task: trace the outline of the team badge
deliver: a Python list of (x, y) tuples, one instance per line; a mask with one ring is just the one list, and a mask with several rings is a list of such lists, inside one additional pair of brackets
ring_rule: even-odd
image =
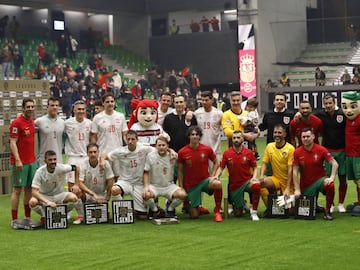
[(284, 116), (283, 119), (283, 123), (285, 124), (289, 124), (290, 122), (290, 117), (286, 116)]
[(344, 116), (342, 115), (337, 115), (336, 120), (338, 123), (342, 123), (344, 120)]
[(282, 152), (282, 157), (285, 158), (286, 158), (287, 154), (286, 152)]
[(318, 155), (316, 153), (314, 156), (315, 161), (319, 160), (318, 159)]

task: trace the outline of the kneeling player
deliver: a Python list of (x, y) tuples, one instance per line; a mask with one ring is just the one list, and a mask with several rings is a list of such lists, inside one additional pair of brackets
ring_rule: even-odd
[(160, 216), (160, 211), (153, 200), (159, 196), (163, 196), (172, 201), (167, 210), (167, 217), (176, 217), (175, 213), (175, 209), (184, 199), (185, 201), (187, 195), (184, 189), (173, 183), (174, 168), (176, 162), (176, 158), (172, 158), (169, 152), (169, 145), (166, 137), (158, 137), (156, 140), (156, 151), (149, 153), (146, 159), (144, 170), (144, 187), (142, 195), (145, 203), (153, 213), (153, 218)]
[[(57, 157), (55, 152), (51, 150), (45, 152), (45, 164), (38, 169), (35, 174), (32, 185), (32, 197), (29, 203), (30, 207), (36, 212), (41, 215), (41, 223), (45, 225), (45, 212), (42, 206), (48, 206), (55, 207), (59, 204), (70, 203), (70, 208), (75, 206), (78, 213), (78, 217), (74, 222), (74, 224), (80, 224), (83, 217), (82, 203), (74, 193), (64, 191), (64, 187), (66, 182), (66, 174), (75, 171), (75, 178), (78, 182), (79, 174), (79, 167), (75, 165), (61, 164), (57, 162)], [(71, 189), (77, 190), (79, 186), (75, 185)]]

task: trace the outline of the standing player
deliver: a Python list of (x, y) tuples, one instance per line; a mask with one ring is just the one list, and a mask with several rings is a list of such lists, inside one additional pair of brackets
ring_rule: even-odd
[[(314, 114), (322, 120), (323, 126), (322, 145), (328, 150), (338, 163), (339, 167), (338, 171), (339, 185), (338, 190), (339, 194), (337, 210), (341, 213), (347, 212), (343, 204), (344, 202), (347, 189), (345, 156), (345, 133), (346, 119), (341, 109), (336, 109), (335, 98), (334, 94), (325, 94), (323, 98), (323, 103), (324, 109)], [(331, 168), (328, 163), (325, 163), (326, 173), (330, 176)], [(334, 206), (331, 207), (331, 213), (333, 210)]]
[(58, 117), (58, 113), (60, 104), (60, 100), (56, 97), (51, 97), (48, 99), (47, 110), (47, 114), (36, 119), (35, 122), (35, 126), (38, 132), (39, 138), (39, 164), (44, 166), (45, 158), (45, 152), (51, 149), (55, 152), (60, 161), (62, 161), (63, 138), (63, 134), (65, 127), (64, 120)]
[(210, 159), (213, 163), (213, 167), (211, 175), (214, 175), (219, 165), (216, 155), (211, 147), (200, 143), (202, 132), (198, 126), (191, 126), (187, 132), (190, 142), (190, 143), (178, 151), (178, 176), (179, 186), (185, 189), (188, 193), (189, 207), (189, 211), (190, 217), (194, 219), (199, 217), (200, 213), (199, 207), (201, 204), (201, 193), (204, 192), (210, 195), (214, 194), (215, 205), (214, 216), (216, 222), (222, 222), (222, 217), (220, 211), (221, 207), (222, 193), (222, 186), (221, 182), (213, 177), (210, 177), (208, 165)]
[(360, 205), (360, 140), (360, 95), (359, 91), (350, 91), (342, 94), (342, 104), (341, 104), (343, 111), (347, 118), (346, 123), (345, 135), (346, 139), (345, 147), (346, 159), (346, 169), (348, 180), (353, 180), (356, 185), (357, 191), (358, 201), (358, 205)]
[[(264, 153), (263, 161), (260, 172), (260, 180), (262, 187), (261, 192), (261, 196), (263, 200), (266, 207), (268, 207), (268, 194), (276, 194), (279, 190), (283, 195), (286, 189), (287, 184), (292, 178), (292, 167), (294, 148), (290, 143), (286, 142), (286, 127), (281, 124), (277, 124), (273, 129), (273, 137), (275, 141), (268, 144), (266, 146)], [(269, 166), (267, 165), (271, 165), (272, 171), (272, 175), (265, 177), (267, 170)], [(265, 211), (265, 215), (268, 213)], [(291, 191), (293, 192), (293, 187)]]
[(143, 202), (142, 196), (143, 186), (143, 175), (146, 157), (153, 149), (153, 147), (138, 143), (137, 131), (129, 130), (126, 135), (127, 146), (123, 146), (115, 149), (107, 154), (103, 154), (103, 159), (108, 160), (117, 165), (119, 169), (119, 177), (113, 186), (111, 191), (113, 200), (122, 200), (124, 195), (131, 195), (134, 201), (134, 206), (136, 213), (137, 219), (147, 219), (147, 209)]
[[(322, 133), (323, 129), (323, 125), (321, 120), (316, 116), (311, 114), (312, 108), (310, 102), (305, 100), (301, 100), (299, 106), (299, 112), (296, 114), (294, 119), (290, 123), (291, 143), (295, 148), (302, 145), (301, 133), (304, 128), (312, 128), (315, 136), (314, 142), (318, 144), (319, 142), (318, 138)], [(296, 139), (297, 137), (298, 145)]]
[(245, 191), (251, 194), (252, 207), (250, 210), (250, 216), (253, 221), (258, 221), (259, 219), (257, 211), (260, 195), (260, 190), (261, 188), (260, 183), (257, 179), (257, 167), (255, 155), (252, 151), (243, 146), (244, 137), (241, 131), (234, 131), (232, 137), (232, 147), (226, 150), (223, 155), (220, 165), (215, 174), (213, 179), (218, 179), (226, 166), (228, 168), (230, 181), (229, 186), (229, 193), (234, 209), (234, 216), (241, 217), (243, 213), (243, 209), (245, 205), (244, 196)]
[(142, 195), (146, 205), (148, 205), (150, 210), (152, 210), (154, 216), (160, 216), (160, 211), (153, 200), (159, 196), (163, 196), (172, 201), (167, 209), (167, 217), (176, 217), (175, 212), (176, 207), (184, 200), (185, 200), (187, 195), (184, 189), (176, 185), (173, 181), (176, 158), (172, 158), (169, 152), (169, 144), (166, 137), (161, 136), (156, 139), (156, 151), (153, 151), (147, 155), (144, 170), (144, 187)]
[(290, 122), (293, 118), (294, 114), (293, 112), (286, 109), (286, 94), (281, 92), (277, 92), (274, 96), (273, 102), (274, 106), (274, 110), (269, 112), (265, 113), (261, 124), (258, 126), (261, 131), (267, 130), (267, 144), (274, 141), (273, 134), (274, 128), (276, 124), (283, 124), (286, 128), (286, 141), (290, 143)]
[(104, 168), (100, 168), (99, 157), (99, 150), (97, 144), (89, 144), (87, 147), (87, 155), (88, 157), (80, 166), (79, 186), (82, 191), (81, 198), (83, 203), (104, 203), (109, 201), (111, 196), (111, 189), (114, 183), (114, 176), (109, 162), (105, 161), (104, 164)]
[[(302, 145), (294, 151), (293, 172), (293, 180), (295, 188), (295, 196), (302, 194), (308, 196), (317, 196), (320, 191), (326, 196), (326, 204), (324, 218), (326, 220), (333, 220), (332, 214), (330, 213), (330, 209), (333, 203), (334, 197), (334, 179), (337, 172), (338, 166), (336, 161), (326, 149), (318, 144), (314, 143), (315, 135), (312, 128), (306, 128), (301, 131), (301, 137)], [(327, 177), (323, 164), (326, 161), (332, 165), (331, 176)], [(284, 194), (285, 198), (289, 196), (288, 188)], [(300, 185), (299, 182), (299, 173), (300, 175)]]
[(174, 110), (175, 109), (170, 107), (172, 102), (172, 97), (170, 92), (163, 92), (160, 97), (159, 105), (158, 110), (158, 118), (157, 123), (162, 126), (163, 126), (163, 123), (166, 116), (174, 111)]
[[(64, 187), (66, 183), (66, 174), (74, 170), (76, 182), (78, 181), (79, 175), (79, 167), (75, 165), (72, 165), (57, 163), (57, 157), (55, 152), (51, 150), (45, 151), (45, 164), (38, 169), (35, 174), (32, 185), (32, 196), (30, 200), (30, 207), (41, 216), (41, 223), (45, 225), (45, 212), (42, 206), (48, 206), (55, 207), (59, 204), (70, 203), (70, 207), (75, 207), (80, 214), (83, 210), (81, 200), (73, 193), (64, 191)], [(84, 216), (80, 216), (72, 223), (76, 224), (80, 224)]]
[[(124, 115), (114, 110), (115, 104), (115, 100), (113, 94), (108, 92), (102, 96), (102, 100), (105, 110), (95, 115), (91, 126), (90, 143), (97, 143), (99, 147), (100, 154), (108, 153), (114, 149), (123, 146), (123, 140), (125, 140), (125, 137), (128, 130), (125, 119)], [(115, 175), (117, 176), (119, 175), (118, 168), (112, 164)]]
[(223, 112), (212, 106), (214, 99), (211, 91), (205, 91), (201, 93), (202, 103), (202, 107), (198, 108), (194, 113), (198, 125), (202, 130), (203, 135), (202, 136), (200, 142), (207, 145), (211, 147), (219, 158), (221, 154), (221, 150), (220, 148), (221, 142), (220, 138), (221, 134), (221, 121)]
[[(74, 117), (65, 120), (65, 133), (66, 137), (65, 142), (65, 153), (67, 157), (67, 164), (72, 164), (79, 165), (84, 162), (87, 156), (87, 145), (89, 144), (91, 124), (91, 120), (85, 118), (86, 112), (86, 106), (84, 101), (78, 99), (73, 105)], [(69, 173), (69, 182), (74, 183), (74, 173)]]
[(11, 212), (12, 218), (11, 225), (14, 229), (17, 223), (19, 202), (22, 189), (24, 189), (24, 200), (23, 198), (25, 218), (30, 219), (31, 211), (29, 205), (29, 201), (31, 197), (31, 185), (36, 169), (35, 144), (35, 130), (33, 117), (34, 111), (34, 100), (27, 98), (25, 98), (22, 103), (22, 114), (11, 122), (10, 129), (10, 149), (11, 179), (13, 187), (11, 197)]

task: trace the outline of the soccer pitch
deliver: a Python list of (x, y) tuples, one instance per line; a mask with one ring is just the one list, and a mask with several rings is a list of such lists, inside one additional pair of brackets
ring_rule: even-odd
[[(10, 226), (10, 195), (1, 195), (0, 200), (0, 235), (1, 243), (0, 252), (1, 256), (0, 269), (94, 269), (98, 268), (109, 269), (268, 269), (359, 269), (357, 260), (348, 260), (348, 254), (358, 254), (360, 250), (360, 219), (349, 214), (334, 213), (334, 221), (323, 221), (322, 214), (318, 214), (316, 220), (310, 221), (290, 219), (262, 219), (258, 222), (252, 222), (247, 214), (240, 218), (231, 217), (220, 223), (214, 222), (212, 213), (197, 220), (190, 220), (187, 215), (178, 213), (180, 223), (175, 225), (154, 225), (149, 221), (137, 221), (133, 224), (123, 225), (106, 224), (92, 225), (74, 225), (70, 222), (68, 229), (58, 230), (13, 230)], [(356, 200), (355, 185), (349, 181), (347, 197), (345, 201), (346, 205)], [(204, 194), (204, 206), (211, 210), (214, 206), (213, 198)], [(259, 139), (258, 144), (262, 154), (264, 139)], [(224, 195), (226, 195), (227, 180), (223, 175)], [(325, 206), (325, 198), (320, 194), (319, 203)], [(264, 209), (264, 204), (260, 202), (260, 214)], [(38, 216), (33, 212), (33, 219), (38, 220)], [(160, 204), (164, 206), (164, 200), (160, 200)], [(22, 207), (18, 216), (22, 217)]]

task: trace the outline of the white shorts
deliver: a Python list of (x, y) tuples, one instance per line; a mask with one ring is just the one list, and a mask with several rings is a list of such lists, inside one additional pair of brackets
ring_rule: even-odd
[(180, 187), (175, 184), (169, 184), (168, 186), (164, 187), (155, 186), (150, 184), (150, 189), (155, 195), (155, 197), (157, 197), (161, 196), (166, 198), (170, 200), (175, 192), (179, 189), (179, 188)]
[(119, 180), (114, 185), (118, 186), (122, 189), (124, 193), (123, 195), (130, 195), (132, 198), (134, 202), (134, 207), (135, 211), (143, 212), (147, 212), (147, 207), (144, 203), (142, 196), (143, 186), (141, 185), (134, 185), (132, 184), (127, 181)]
[(44, 194), (41, 194), (42, 196), (46, 198), (46, 200), (48, 200), (57, 204), (63, 204), (66, 197), (70, 194), (73, 194), (70, 192), (64, 192), (57, 194), (53, 196), (49, 196)]
[[(67, 158), (67, 164), (74, 165), (78, 165), (79, 167), (81, 163), (82, 164), (87, 157), (76, 157), (72, 156)], [(71, 171), (71, 172), (67, 174), (67, 181), (70, 183), (75, 183), (75, 171)]]

